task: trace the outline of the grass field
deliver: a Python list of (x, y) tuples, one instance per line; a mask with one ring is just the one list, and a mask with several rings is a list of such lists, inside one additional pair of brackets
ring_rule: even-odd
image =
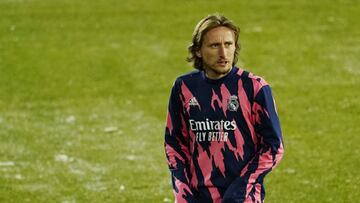
[(87, 202), (174, 202), (163, 147), (163, 137), (165, 117), (170, 89), (175, 77), (193, 69), (184, 61), (193, 28), (200, 18), (217, 11), (226, 15), (241, 27), (241, 41), (242, 47), (239, 65), (263, 77), (272, 85), (283, 129), (285, 145), (285, 156), (278, 168), (266, 178), (267, 195), (266, 203), (289, 203), (358, 202), (360, 198), (360, 126), (360, 28), (359, 23), (360, 3), (354, 0), (282, 1), (249, 0), (241, 1), (193, 1), (129, 0), (117, 1), (43, 0), (0, 0), (0, 202), (57, 202), (64, 203)]

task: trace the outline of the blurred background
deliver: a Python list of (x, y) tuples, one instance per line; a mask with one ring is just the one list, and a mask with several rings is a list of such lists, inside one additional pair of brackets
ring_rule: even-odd
[(186, 63), (187, 49), (194, 27), (200, 19), (214, 12), (219, 12), (231, 19), (241, 28), (240, 40), (242, 48), (240, 53), (239, 66), (265, 78), (272, 86), (283, 129), (285, 148), (285, 156), (278, 168), (267, 177), (265, 182), (267, 190), (266, 202), (275, 203), (355, 202), (359, 200), (360, 164), (360, 90), (360, 29), (359, 24), (360, 2), (355, 0), (320, 0), (316, 1), (298, 0), (287, 1), (283, 0), (224, 0), (220, 1), (190, 0), (136, 0), (117, 0), (91, 1), (69, 0), (0, 0), (0, 202), (58, 202), (62, 203), (93, 202), (174, 202), (163, 146), (165, 119), (170, 89), (176, 77), (192, 70), (191, 64)]

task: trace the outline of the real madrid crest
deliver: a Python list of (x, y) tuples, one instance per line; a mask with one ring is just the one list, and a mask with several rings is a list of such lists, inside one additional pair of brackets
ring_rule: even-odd
[(228, 100), (228, 104), (227, 107), (229, 111), (237, 111), (237, 110), (239, 107), (238, 97), (235, 95), (231, 95), (233, 96), (230, 96)]

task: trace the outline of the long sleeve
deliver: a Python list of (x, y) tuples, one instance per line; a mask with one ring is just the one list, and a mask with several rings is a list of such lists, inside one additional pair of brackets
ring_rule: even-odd
[(283, 154), (283, 144), (280, 124), (271, 90), (269, 86), (265, 85), (260, 89), (255, 97), (252, 109), (254, 120), (254, 128), (259, 141), (255, 156), (251, 159), (241, 172), (240, 176), (230, 185), (225, 194), (223, 200), (224, 203), (231, 202), (242, 202), (246, 203), (251, 202), (263, 202), (265, 193), (262, 182), (266, 174), (267, 174), (275, 167), (276, 167), (282, 158)]
[(177, 203), (187, 203), (194, 202), (193, 198), (193, 194), (190, 187), (190, 180), (189, 163), (190, 159), (189, 146), (189, 135), (186, 129), (186, 125), (184, 120), (183, 107), (180, 99), (181, 93), (180, 95), (179, 87), (177, 82), (175, 82), (171, 92), (168, 109), (166, 125), (165, 134), (165, 144), (164, 142), (166, 156), (168, 161), (168, 164), (171, 174), (174, 195)]

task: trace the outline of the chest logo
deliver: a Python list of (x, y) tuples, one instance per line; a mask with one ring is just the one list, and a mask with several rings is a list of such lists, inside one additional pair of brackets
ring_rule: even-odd
[(227, 107), (229, 111), (237, 111), (237, 110), (239, 107), (238, 97), (235, 95), (231, 95), (233, 96), (230, 96), (228, 100), (228, 104)]
[(196, 98), (194, 97), (192, 97), (189, 101), (189, 106), (198, 106), (199, 104)]

